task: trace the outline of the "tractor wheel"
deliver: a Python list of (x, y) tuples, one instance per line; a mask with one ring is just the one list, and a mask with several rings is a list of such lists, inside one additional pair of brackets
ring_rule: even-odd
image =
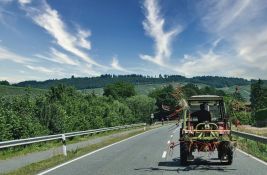
[(222, 149), (222, 144), (220, 144), (217, 149), (218, 155), (218, 159), (221, 160), (222, 158), (222, 154), (223, 150)]
[(218, 149), (218, 154), (219, 158), (225, 166), (226, 165), (231, 165), (233, 161), (233, 149), (230, 143), (231, 142), (225, 142), (223, 146), (222, 150), (219, 151)]
[(187, 158), (188, 160), (188, 156), (189, 154), (187, 144), (185, 143), (180, 142), (180, 164), (183, 166), (187, 166), (189, 164)]
[(233, 161), (233, 150), (229, 148), (226, 153), (227, 157), (227, 162), (224, 164), (228, 165), (231, 165)]

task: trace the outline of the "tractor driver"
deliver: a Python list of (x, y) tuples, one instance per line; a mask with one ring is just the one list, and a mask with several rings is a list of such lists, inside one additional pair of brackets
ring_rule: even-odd
[(198, 118), (198, 122), (203, 122), (207, 121), (211, 122), (211, 115), (209, 111), (205, 110), (205, 104), (201, 104), (200, 106), (200, 110), (192, 113), (191, 115), (192, 117), (196, 117)]

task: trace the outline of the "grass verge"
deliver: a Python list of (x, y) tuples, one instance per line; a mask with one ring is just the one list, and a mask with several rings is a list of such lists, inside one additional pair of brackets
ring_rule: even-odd
[[(27, 145), (14, 147), (10, 148), (2, 149), (0, 152), (0, 160), (4, 160), (19, 156), (22, 156), (27, 154), (36, 152), (49, 150), (49, 149), (58, 147), (62, 146), (62, 144), (60, 140), (56, 140), (58, 141), (51, 141), (38, 143)], [(78, 143), (78, 142), (91, 140), (96, 138), (110, 135), (115, 134), (132, 129), (134, 128), (128, 128), (130, 129), (125, 129), (110, 131), (96, 134), (80, 136), (75, 137), (67, 139), (67, 144), (69, 144)]]
[(253, 134), (267, 137), (267, 127), (255, 127), (247, 125), (244, 125), (240, 126), (236, 127), (238, 128), (234, 127), (233, 128), (233, 129), (239, 131)]
[[(140, 130), (129, 133), (126, 134), (115, 138), (110, 138), (100, 143), (94, 144), (87, 147), (81, 148), (74, 151), (70, 151), (68, 152), (68, 156), (59, 155), (49, 159), (35, 163), (29, 165), (12, 172), (4, 174), (5, 175), (32, 175), (45, 170), (54, 166), (58, 165), (67, 161), (83, 155), (103, 147), (122, 140), (138, 134), (144, 132), (144, 131), (140, 129)], [(146, 128), (149, 129), (151, 128)]]
[(237, 147), (242, 150), (262, 160), (266, 162), (267, 162), (267, 145), (262, 143), (261, 143), (251, 140), (240, 137), (234, 136), (234, 137), (237, 141)]

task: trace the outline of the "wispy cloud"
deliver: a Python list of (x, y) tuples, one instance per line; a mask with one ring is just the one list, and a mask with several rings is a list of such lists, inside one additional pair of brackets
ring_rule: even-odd
[(114, 56), (112, 60), (111, 67), (116, 70), (127, 73), (131, 73), (132, 72), (124, 68), (120, 65), (118, 60), (116, 56)]
[(27, 4), (31, 3), (32, 0), (18, 0), (19, 3), (23, 5), (23, 4)]
[(22, 63), (25, 64), (23, 63), (33, 62), (33, 60), (29, 58), (19, 55), (2, 46), (0, 46), (0, 60), (7, 60), (18, 63)]
[(175, 36), (182, 31), (182, 27), (181, 26), (177, 26), (172, 29), (168, 31), (164, 30), (165, 19), (162, 16), (161, 18), (160, 9), (157, 3), (157, 0), (145, 0), (144, 3), (145, 15), (146, 19), (143, 23), (144, 28), (148, 36), (149, 36), (154, 39), (155, 45), (155, 54), (154, 56), (146, 55), (141, 54), (140, 57), (145, 60), (150, 61), (161, 66), (165, 66), (167, 63), (171, 55), (171, 43)]
[[(199, 10), (204, 14), (201, 20), (205, 28), (210, 32), (217, 33), (217, 34), (222, 33), (229, 31), (229, 26), (233, 27), (237, 21), (240, 23), (244, 22), (251, 17), (247, 14), (247, 10), (252, 2), (251, 0), (238, 0), (233, 2), (231, 1), (227, 1), (223, 0), (221, 1), (211, 0), (207, 0), (205, 1), (201, 1), (198, 6)], [(247, 19), (243, 19), (245, 14)]]
[(82, 48), (90, 50), (91, 48), (91, 44), (87, 39), (90, 35), (90, 31), (88, 30), (84, 30), (80, 28), (78, 29), (77, 33), (71, 33), (67, 30), (67, 26), (66, 25), (63, 21), (58, 12), (54, 9), (52, 9), (46, 1), (42, 1), (41, 5), (39, 7), (23, 5), (22, 7), (32, 19), (35, 23), (44, 29), (54, 38), (56, 43), (62, 48), (67, 51), (75, 55), (87, 63), (90, 64), (101, 67), (104, 67), (91, 58), (88, 54), (81, 49)]
[(202, 1), (198, 8), (201, 9), (205, 6), (205, 10), (201, 10), (203, 15), (201, 19), (202, 24), (205, 30), (213, 36), (218, 37), (226, 43), (230, 49), (223, 50), (229, 53), (228, 58), (223, 58), (222, 61), (227, 61), (231, 60), (231, 64), (229, 66), (233, 68), (226, 73), (229, 75), (236, 75), (251, 78), (259, 77), (266, 78), (267, 72), (267, 64), (266, 60), (267, 56), (267, 26), (266, 15), (267, 5), (265, 0), (240, 0), (238, 1)]
[(75, 65), (79, 65), (80, 64), (76, 61), (75, 61), (72, 59), (67, 55), (53, 48), (51, 48), (51, 56), (55, 61), (56, 59), (56, 62), (63, 64)]
[(44, 73), (50, 75), (56, 76), (60, 75), (62, 76), (66, 76), (66, 74), (57, 69), (47, 68), (42, 66), (38, 66), (26, 65), (27, 68), (38, 72)]
[(226, 55), (222, 55), (214, 53), (212, 50), (207, 53), (199, 53), (195, 56), (189, 55), (184, 55), (184, 57), (177, 66), (174, 66), (178, 69), (176, 71), (184, 74), (187, 76), (206, 75), (212, 75), (210, 74), (217, 75), (221, 75), (225, 72), (222, 71), (228, 70), (229, 60), (224, 58), (227, 58)]

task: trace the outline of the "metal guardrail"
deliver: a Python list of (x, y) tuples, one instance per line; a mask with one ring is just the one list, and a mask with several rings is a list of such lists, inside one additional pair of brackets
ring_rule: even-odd
[(237, 131), (231, 131), (231, 133), (237, 136), (245, 138), (251, 140), (258, 142), (260, 142), (266, 144), (267, 144), (267, 137), (256, 135), (248, 133)]
[(130, 128), (142, 126), (146, 126), (146, 123), (142, 123), (138, 124), (135, 124), (119, 126), (104, 128), (90, 130), (73, 132), (66, 133), (53, 135), (43, 136), (30, 138), (22, 139), (15, 140), (5, 141), (0, 142), (0, 149), (3, 148), (8, 148), (18, 146), (26, 145), (30, 144), (43, 142), (55, 140), (60, 140), (61, 138), (63, 145), (63, 154), (66, 155), (67, 155), (66, 148), (66, 138), (72, 137), (85, 135), (97, 133), (114, 130)]

